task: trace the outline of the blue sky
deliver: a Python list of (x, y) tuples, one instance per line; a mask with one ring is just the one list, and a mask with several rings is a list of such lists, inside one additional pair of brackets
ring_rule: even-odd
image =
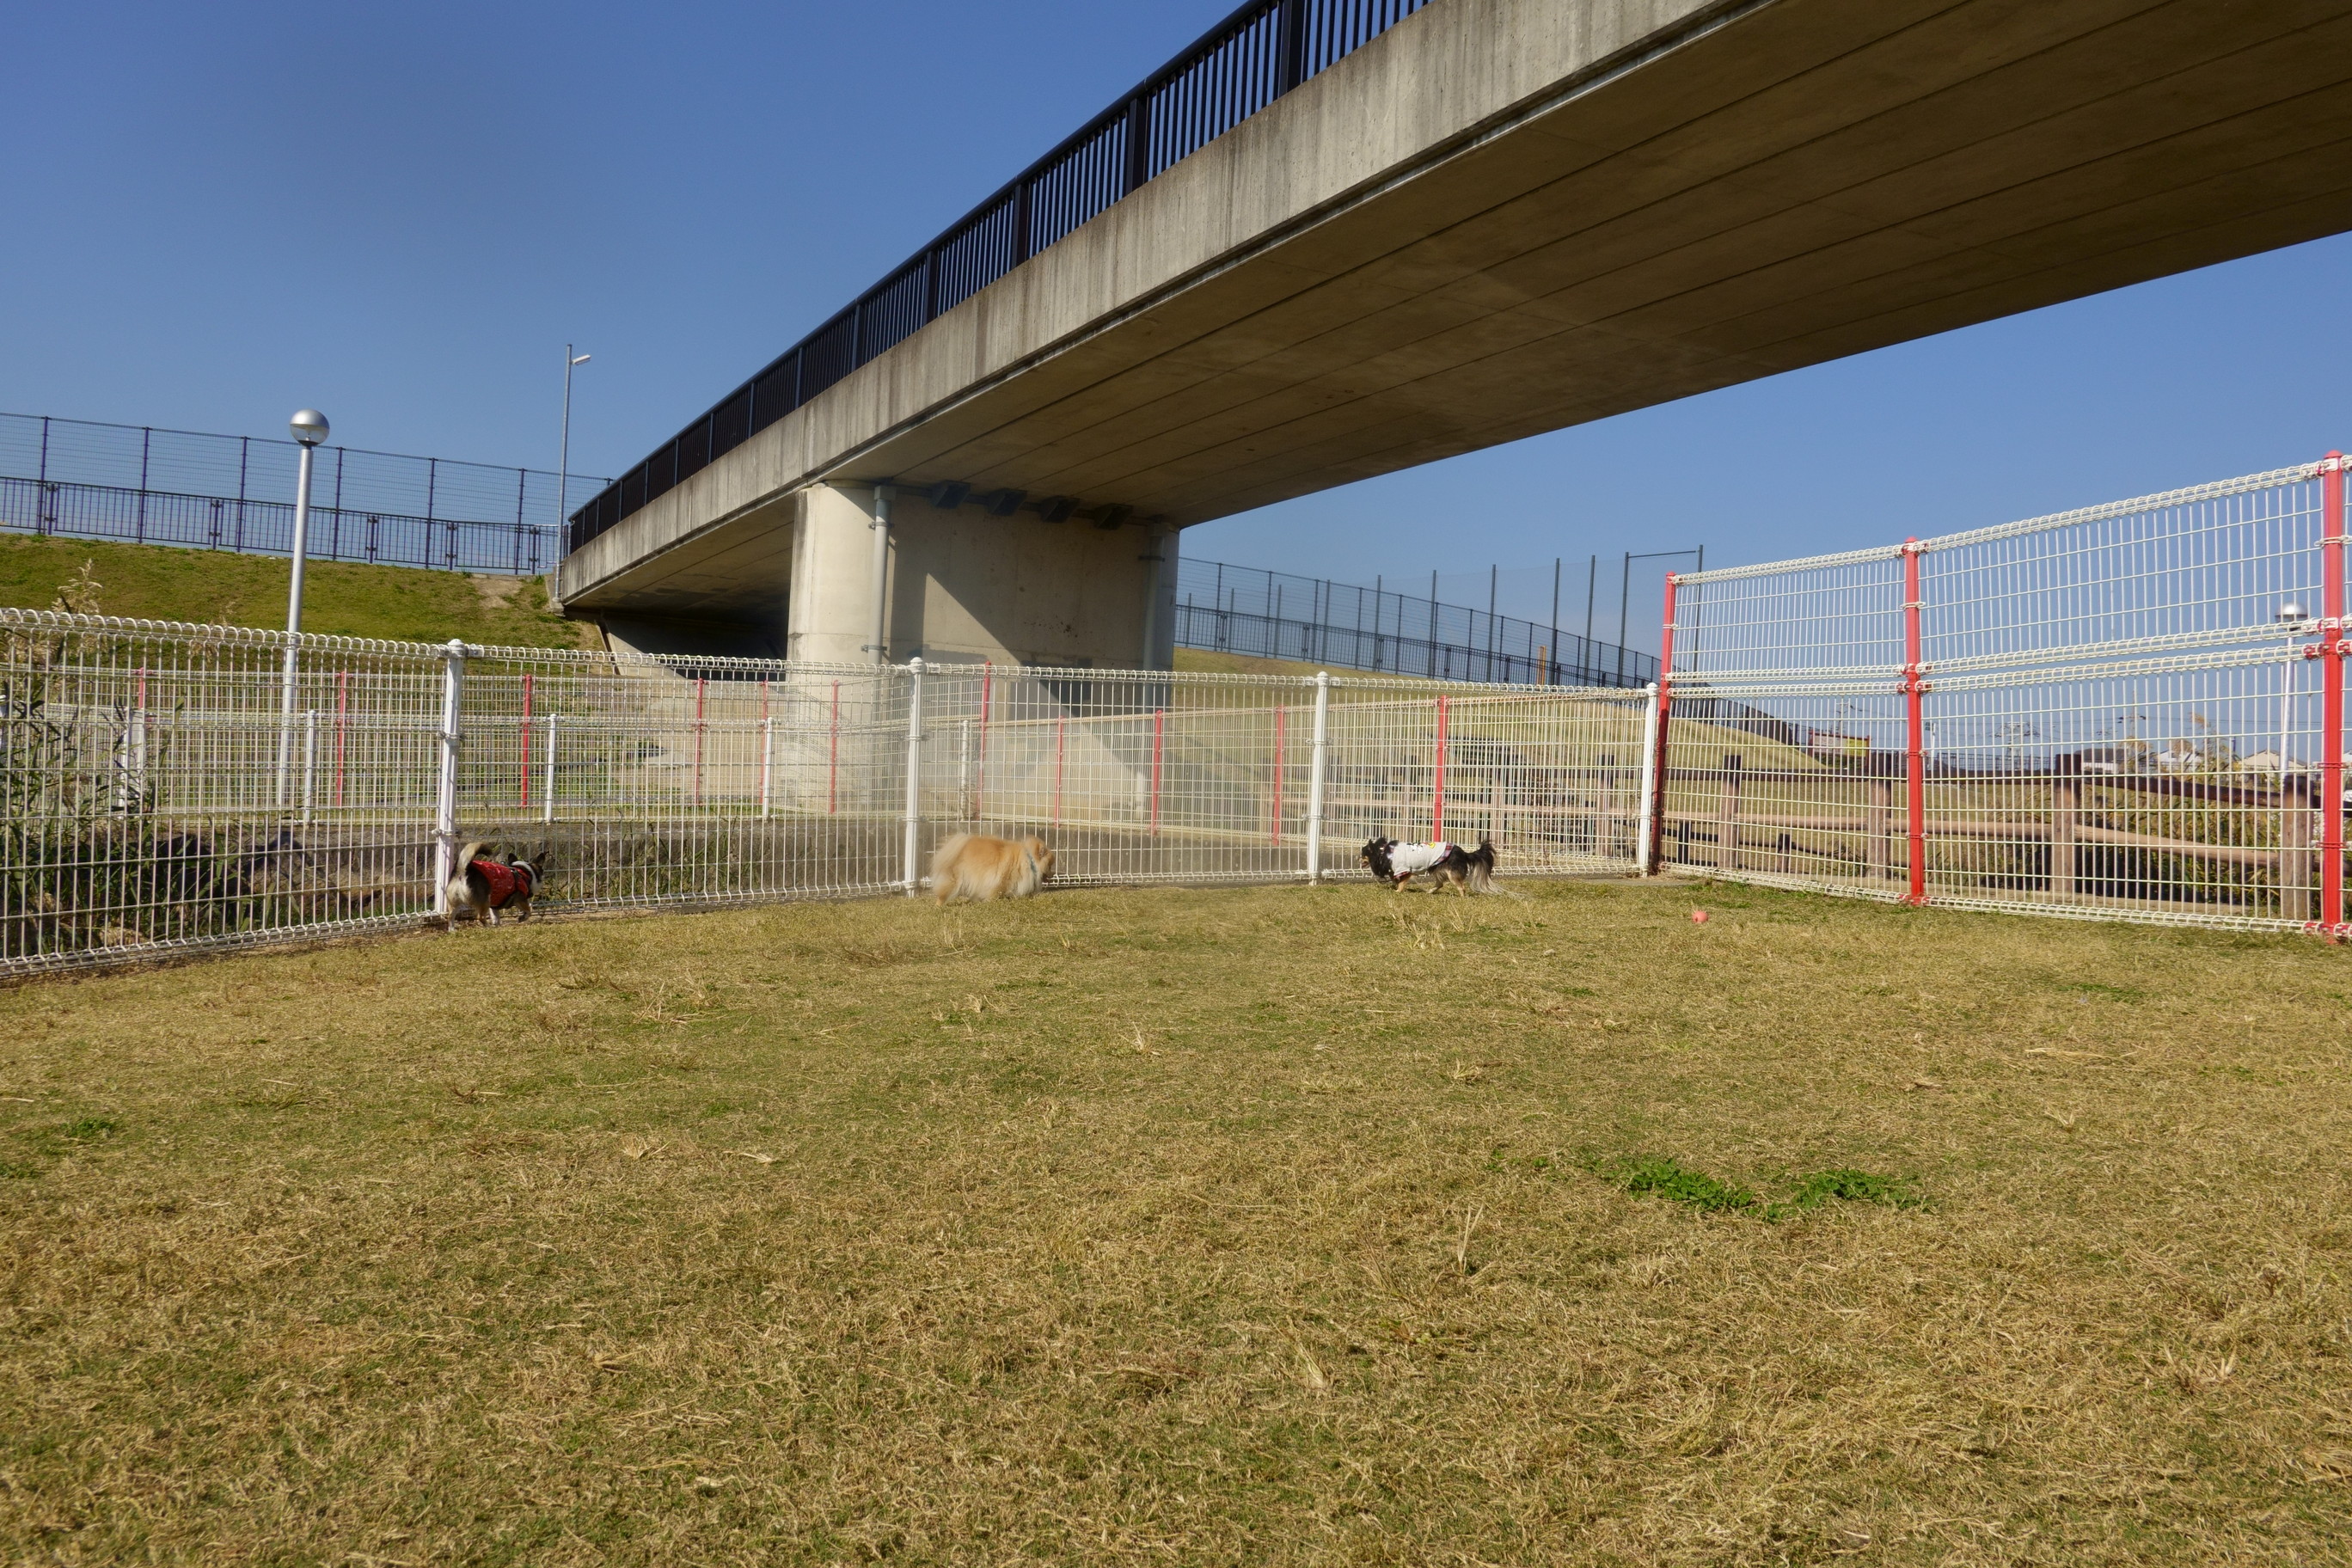
[[(351, 445), (551, 467), (564, 341), (591, 351), (574, 408), (574, 468), (612, 473), (697, 413), (1217, 18), (1227, 0), (1108, 5), (1097, 0), (867, 0), (687, 6), (25, 5), (11, 13), (0, 195), (14, 220), (0, 268), (0, 409), (270, 435), (296, 405), (317, 404)], [(2303, 459), (2352, 440), (2343, 326), (2352, 243), (2340, 237), (1538, 438), (1187, 531), (1187, 553), (1354, 580), (1447, 577), (1451, 597), (1502, 563), (1508, 610), (1549, 601), (1550, 558), (1706, 543), (1711, 563), (1766, 559), (1958, 529)]]

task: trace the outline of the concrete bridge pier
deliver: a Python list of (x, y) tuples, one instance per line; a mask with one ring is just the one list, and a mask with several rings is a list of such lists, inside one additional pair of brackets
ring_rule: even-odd
[[(1076, 515), (1050, 523), (1031, 510), (1003, 512), (983, 496), (944, 510), (924, 490), (898, 485), (889, 498), (886, 604), (887, 658), (897, 663), (919, 656), (932, 662), (1166, 668), (1172, 663), (1177, 545), (1175, 530), (1129, 521), (1107, 528)], [(799, 492), (793, 526), (786, 657), (803, 662), (858, 663), (871, 660), (874, 637), (873, 528), (877, 493), (873, 484), (816, 484)]]

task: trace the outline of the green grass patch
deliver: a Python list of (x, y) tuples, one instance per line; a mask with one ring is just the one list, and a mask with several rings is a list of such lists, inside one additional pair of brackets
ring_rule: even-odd
[[(0, 535), (0, 605), (38, 609), (68, 607), (88, 614), (275, 629), (285, 625), (289, 563), (281, 559), (169, 546), (104, 543), (79, 540)], [(593, 629), (549, 611), (545, 581), (363, 563), (313, 561), (306, 572), (304, 626), (309, 632), (393, 640), (439, 642), (454, 637), (478, 644), (576, 648)]]
[(1669, 1157), (1651, 1156), (1596, 1166), (1595, 1173), (1631, 1194), (1660, 1196), (1706, 1213), (1759, 1209), (1761, 1202), (1752, 1190), (1696, 1171)]
[(1790, 1198), (1774, 1207), (1782, 1212), (1806, 1213), (1820, 1209), (1832, 1201), (1856, 1202), (1902, 1209), (1920, 1208), (1927, 1203), (1924, 1194), (1901, 1181), (1856, 1169), (1843, 1168), (1818, 1172), (1800, 1179)]
[(1818, 1211), (1836, 1200), (1906, 1209), (1924, 1206), (1925, 1197), (1906, 1183), (1854, 1168), (1829, 1169), (1799, 1177), (1786, 1200), (1769, 1202), (1747, 1185), (1725, 1181), (1664, 1155), (1589, 1163), (1589, 1171), (1630, 1194), (1663, 1197), (1704, 1213), (1745, 1212), (1770, 1220)]

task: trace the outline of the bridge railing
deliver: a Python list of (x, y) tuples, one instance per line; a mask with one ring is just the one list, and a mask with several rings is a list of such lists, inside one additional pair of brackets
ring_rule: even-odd
[(569, 521), (569, 549), (579, 548), (1116, 203), (1140, 185), (1419, 10), (1430, 0), (1250, 0), (1160, 68), (582, 507)]

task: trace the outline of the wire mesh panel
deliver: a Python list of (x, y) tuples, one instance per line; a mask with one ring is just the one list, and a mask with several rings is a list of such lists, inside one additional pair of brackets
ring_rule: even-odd
[(1676, 576), (1673, 626), (1675, 671), (1706, 677), (1729, 676), (1781, 680), (1885, 676), (1904, 663), (1904, 574), (1900, 547)]
[(2317, 879), (2317, 792), (2306, 763), (2315, 737), (2291, 685), (2305, 663), (2272, 650), (2077, 667), (2064, 671), (1958, 677), (1936, 687), (1925, 799), (1927, 888), (1934, 900), (1979, 907), (2051, 906), (2210, 924), (2304, 923), (2315, 916)]
[(1779, 685), (1719, 677), (1675, 684), (1662, 784), (1660, 852), (1662, 868), (1890, 899), (1904, 893), (1908, 863), (1903, 811), (1905, 724), (1891, 677), (1874, 689), (1861, 684)]
[(2225, 925), (2335, 927), (2325, 846), (2342, 836), (2343, 791), (2325, 782), (2342, 754), (2340, 700), (2330, 721), (2322, 695), (2342, 657), (2325, 561), (2332, 532), (2323, 497), (2340, 483), (2322, 463), (1885, 549), (1677, 577), (1672, 598), (1675, 657), (1660, 802), (1659, 864), (1730, 878), (1970, 907)]
[[(921, 854), (957, 831), (1043, 837), (1056, 851), (1056, 880), (1077, 883), (1286, 879), (1307, 875), (1318, 683), (1297, 678), (957, 666), (924, 672)], [(1620, 690), (1348, 680), (1329, 682), (1318, 854), (1326, 874), (1353, 871), (1359, 845), (1371, 837), (1495, 839), (1507, 873), (1632, 868), (1644, 698)]]
[(950, 666), (925, 671), (922, 814), (927, 845), (959, 830), (1044, 837), (1055, 850), (1057, 881), (1271, 879), (1305, 872), (1297, 834), (1313, 703), (1313, 683), (1281, 678)]
[(293, 931), (348, 931), (411, 921), (430, 910), (434, 764), (440, 673), (430, 649), (338, 638), (304, 638), (289, 694), (283, 635), (0, 609), (0, 726), (6, 741), (0, 770), (0, 974), (268, 939)]
[(1475, 843), (1491, 837), (1506, 874), (1631, 869), (1634, 864), (1645, 695), (1620, 689), (1530, 687), (1380, 685), (1349, 679), (1331, 712), (1332, 744), (1326, 785), (1327, 837), (1339, 839), (1337, 853), (1352, 868), (1360, 844), (1374, 837)]
[(494, 649), (467, 658), (456, 833), (530, 858), (547, 872), (551, 907), (734, 901), (881, 892), (900, 883), (905, 672), (883, 668)]
[(2314, 467), (2305, 466), (1933, 540), (1921, 558), (1923, 658), (1943, 672), (2256, 642), (2278, 647), (2282, 607), (2296, 608), (2295, 621), (2315, 615), (2320, 587), (2321, 483)]
[(1066, 883), (1281, 879), (1352, 871), (1362, 838), (1493, 838), (1507, 874), (1631, 868), (1645, 698), (1624, 690), (962, 666), (889, 668), (387, 643), (0, 610), (0, 713), (6, 726), (6, 838), (0, 846), (0, 973), (103, 963), (169, 952), (418, 923), (446, 910), (439, 887), (468, 843), (531, 861), (545, 874), (537, 910), (919, 892), (931, 849), (961, 830), (1045, 838)]

